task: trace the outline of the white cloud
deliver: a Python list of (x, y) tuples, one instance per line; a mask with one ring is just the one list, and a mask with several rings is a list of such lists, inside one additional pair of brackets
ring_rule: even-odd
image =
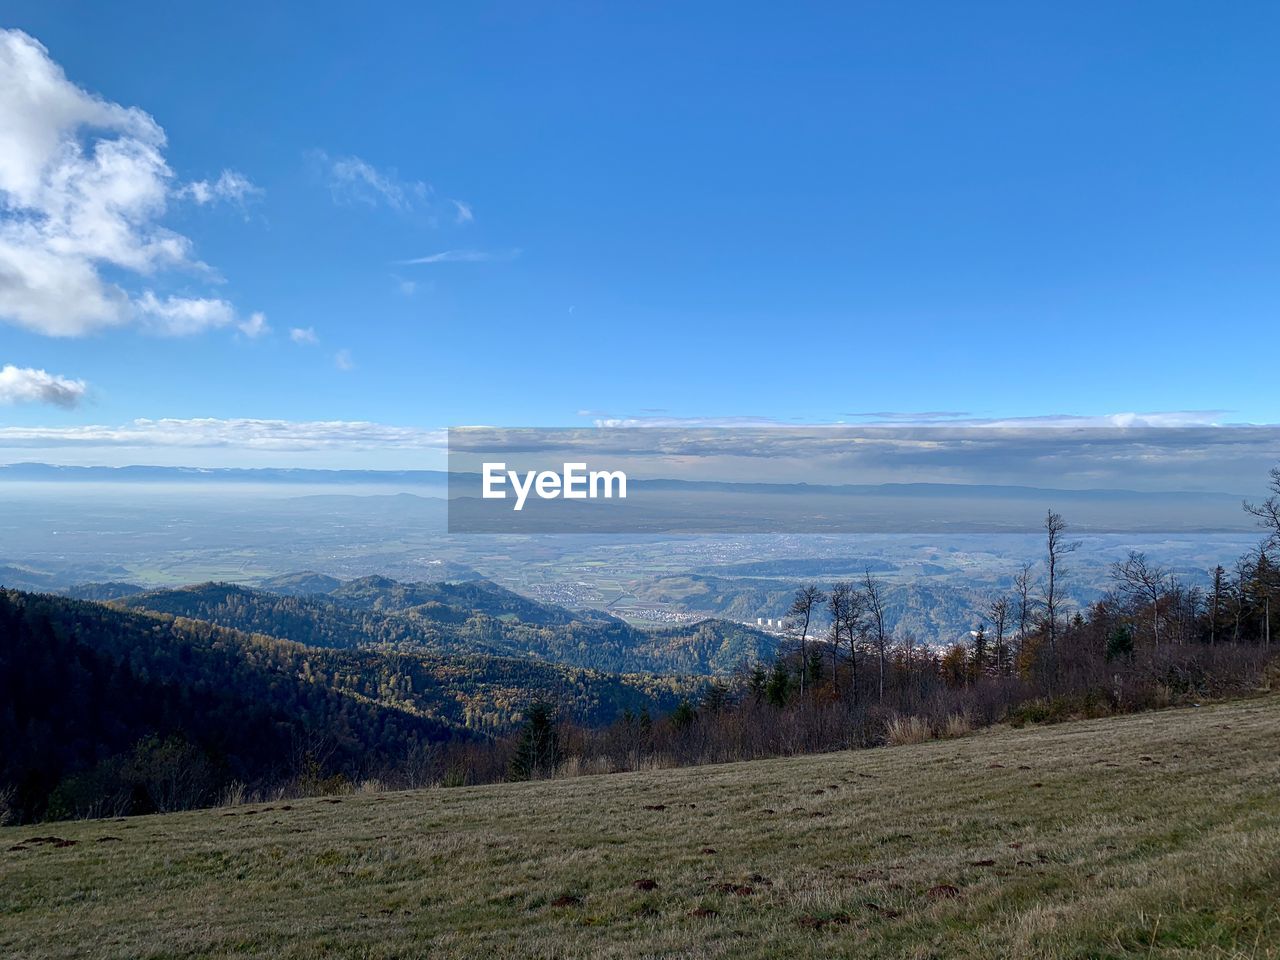
[(22, 368), (9, 364), (0, 368), (0, 404), (33, 403), (45, 403), (68, 408), (75, 407), (85, 396), (87, 389), (85, 381), (51, 374), (42, 369)]
[[(1079, 429), (1102, 428), (1171, 428), (1221, 425), (1229, 411), (1221, 410), (1175, 411), (1130, 412), (1096, 415), (1079, 415), (1063, 414), (1000, 418), (976, 418), (951, 420), (942, 425), (949, 426), (995, 428), (1060, 428)], [(895, 422), (904, 424), (909, 421), (900, 420)]]
[(134, 302), (140, 328), (154, 335), (169, 337), (184, 337), (234, 325), (242, 334), (253, 340), (272, 332), (263, 312), (255, 312), (242, 321), (230, 303), (222, 299), (170, 297), (160, 299), (152, 291), (147, 291)]
[(227, 301), (219, 299), (169, 297), (162, 300), (147, 290), (137, 301), (137, 309), (143, 326), (147, 331), (163, 336), (187, 336), (231, 325), (236, 319), (235, 309)]
[[(684, 417), (646, 414), (627, 416), (614, 416), (591, 410), (580, 410), (576, 413), (581, 417), (592, 417), (594, 427), (611, 428), (702, 429), (709, 428), (785, 428), (796, 424), (776, 418), (753, 416), (726, 416)], [(805, 424), (805, 426), (831, 426), (831, 424)]]
[(317, 343), (319, 339), (313, 327), (301, 328), (294, 327), (289, 331), (290, 339), (295, 343), (308, 345)]
[(838, 420), (813, 421), (755, 416), (696, 416), (682, 417), (645, 412), (635, 415), (614, 414), (588, 409), (577, 410), (577, 416), (593, 418), (593, 425), (600, 427), (709, 428), (785, 427), (825, 428), (916, 427), (995, 429), (1123, 429), (1170, 428), (1223, 425), (1228, 411), (1166, 411), (1093, 415), (1056, 414), (1006, 418), (973, 418), (960, 411), (888, 412), (848, 413), (843, 416), (857, 419), (855, 423)]
[(217, 179), (212, 181), (206, 180), (193, 181), (182, 187), (178, 192), (182, 196), (190, 199), (199, 205), (205, 205), (220, 201), (225, 201), (242, 205), (251, 198), (262, 193), (261, 189), (256, 186), (246, 177), (237, 171), (227, 169), (223, 171)]
[(426, 202), (432, 194), (431, 186), (421, 181), (404, 181), (393, 171), (381, 171), (363, 159), (353, 156), (332, 158), (322, 150), (312, 151), (311, 158), (317, 163), (336, 203), (357, 203), (373, 206), (385, 205), (403, 212)]
[(39, 42), (17, 29), (0, 31), (0, 319), (49, 336), (77, 336), (134, 322), (166, 332), (204, 329), (217, 323), (170, 323), (171, 317), (211, 310), (224, 301), (169, 299), (159, 302), (152, 293), (137, 301), (114, 279), (130, 275), (152, 278), (166, 269), (207, 270), (193, 255), (192, 241), (160, 224), (168, 199), (185, 193), (243, 197), (251, 185), (240, 175), (228, 171), (213, 184), (178, 186), (162, 152), (167, 140), (161, 127), (142, 110), (109, 102), (74, 85)]
[(473, 222), (474, 218), (472, 207), (466, 202), (454, 199), (449, 200), (453, 205), (455, 209), (455, 223), (461, 224)]
[(400, 280), (398, 286), (400, 292), (407, 297), (411, 297), (416, 292), (417, 286), (416, 281), (406, 280)]
[(334, 357), (334, 361), (336, 368), (344, 372), (354, 369), (355, 364), (349, 349), (343, 349), (338, 350)]
[(266, 323), (265, 314), (256, 311), (245, 321), (238, 324), (238, 328), (243, 334), (251, 339), (257, 339), (271, 332), (271, 327)]
[(466, 263), (481, 262), (502, 262), (514, 260), (520, 256), (521, 251), (517, 249), (502, 251), (486, 251), (470, 249), (449, 250), (397, 262), (402, 265), (418, 265), (462, 262)]
[(446, 430), (395, 426), (362, 421), (292, 421), (271, 419), (165, 418), (134, 420), (119, 426), (97, 425), (58, 427), (0, 427), (0, 443), (15, 446), (52, 448), (59, 447), (214, 448), (284, 451), (399, 449), (436, 449), (446, 446)]

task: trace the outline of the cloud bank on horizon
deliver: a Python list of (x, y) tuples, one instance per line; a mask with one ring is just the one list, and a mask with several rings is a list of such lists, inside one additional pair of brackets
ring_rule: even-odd
[[(647, 426), (597, 426), (551, 429), (477, 427), (445, 429), (338, 420), (323, 421), (241, 418), (138, 419), (124, 424), (51, 427), (0, 426), (0, 463), (39, 461), (59, 464), (321, 468), (475, 470), (475, 457), (540, 468), (576, 460), (627, 471), (636, 478), (788, 484), (950, 483), (1051, 488), (1210, 491), (1257, 496), (1280, 449), (1280, 427), (1206, 424), (1171, 426), (1157, 414), (953, 423), (780, 424), (768, 421), (717, 423), (705, 418)], [(0, 373), (0, 400), (10, 393), (45, 391), (47, 402), (66, 403), (59, 395), (81, 393), (85, 386), (36, 371), (6, 370)]]

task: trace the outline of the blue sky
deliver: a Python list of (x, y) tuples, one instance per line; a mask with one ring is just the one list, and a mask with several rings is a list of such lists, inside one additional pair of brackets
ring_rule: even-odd
[[(348, 443), (355, 420), (422, 432), (452, 424), (579, 425), (601, 418), (844, 420), (860, 414), (948, 412), (979, 418), (1193, 411), (1190, 421), (1280, 421), (1273, 333), (1280, 296), (1280, 138), (1276, 123), (1279, 6), (1264, 3), (918, 4), (386, 4), (374, 11), (345, 4), (7, 3), (2, 14), (10, 45), (0, 137), (31, 169), (0, 166), (5, 240), (0, 243), (0, 367), (0, 460), (285, 463), (304, 450), (313, 462), (409, 465), (395, 440)], [(83, 244), (77, 221), (31, 238), (61, 196), (30, 186), (75, 145), (89, 159), (100, 139), (137, 141), (158, 199), (121, 211), (90, 204), (75, 217), (121, 216), (132, 239), (98, 232)], [(33, 40), (48, 50), (40, 69), (65, 71), (66, 122), (20, 98), (34, 62), (11, 54)], [(195, 420), (162, 433), (211, 436), (200, 452), (157, 439), (135, 420)], [(54, 303), (29, 292), (35, 276), (52, 284)], [(58, 273), (89, 270), (85, 291)], [(113, 104), (105, 132), (91, 115)]]

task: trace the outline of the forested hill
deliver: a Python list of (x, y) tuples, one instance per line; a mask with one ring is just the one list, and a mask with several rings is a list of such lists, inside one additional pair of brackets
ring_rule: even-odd
[(316, 647), (352, 649), (374, 646), (460, 655), (516, 656), (613, 673), (669, 673), (706, 676), (730, 673), (742, 665), (771, 660), (776, 650), (776, 638), (740, 624), (717, 620), (661, 631), (642, 631), (613, 616), (593, 611), (580, 613), (532, 601), (487, 581), (404, 584), (378, 576), (342, 583), (324, 593), (282, 594), (220, 582), (138, 594), (118, 599), (119, 606), (199, 619), (241, 630), (288, 639)]
[[(111, 797), (136, 788), (133, 775), (152, 776), (130, 768), (146, 762), (172, 765), (199, 799), (211, 802), (218, 787), (234, 780), (250, 783), (297, 773), (310, 744), (323, 754), (312, 757), (324, 774), (356, 775), (398, 762), (431, 743), (467, 735), (460, 728), (441, 719), (392, 708), (306, 677), (302, 647), (255, 639), (215, 627), (121, 612), (93, 603), (0, 590), (0, 700), (0, 782), (15, 788), (17, 808), (27, 816), (40, 814), (52, 796), (56, 813), (85, 813), (81, 799)], [(137, 756), (150, 737), (156, 756)]]
[(90, 812), (85, 804), (108, 802), (112, 810), (142, 811), (159, 801), (129, 800), (130, 791), (154, 792), (138, 783), (166, 765), (186, 782), (189, 771), (197, 771), (179, 807), (211, 802), (227, 783), (272, 784), (303, 776), (400, 776), (429, 745), (508, 729), (534, 699), (551, 700), (564, 718), (591, 724), (606, 724), (623, 711), (663, 713), (700, 688), (699, 682), (657, 677), (622, 677), (524, 659), (380, 648), (322, 649), (188, 619), (127, 610), (59, 597), (0, 590), (0, 784), (14, 786), (24, 818), (41, 815), (51, 799), (59, 815)]

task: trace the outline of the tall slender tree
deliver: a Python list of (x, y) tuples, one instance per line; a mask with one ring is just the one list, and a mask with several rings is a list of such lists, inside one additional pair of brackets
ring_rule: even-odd
[(877, 651), (878, 665), (878, 701), (883, 702), (888, 639), (885, 616), (885, 603), (883, 583), (873, 576), (867, 567), (862, 583), (862, 592), (865, 598), (869, 624), (870, 637)]
[(1269, 648), (1271, 643), (1271, 624), (1273, 597), (1280, 582), (1280, 573), (1265, 549), (1260, 549), (1252, 560), (1246, 590), (1250, 602), (1259, 615), (1258, 639), (1264, 646)]
[(1210, 645), (1216, 645), (1218, 641), (1218, 631), (1221, 613), (1225, 604), (1229, 587), (1228, 587), (1225, 569), (1220, 563), (1214, 569), (1212, 576), (1212, 584), (1210, 598), (1210, 618), (1209, 622), (1210, 640)]
[(789, 617), (800, 626), (800, 650), (801, 654), (800, 691), (803, 696), (806, 686), (806, 677), (809, 672), (810, 666), (807, 649), (807, 633), (815, 610), (826, 601), (826, 595), (815, 585), (809, 584), (797, 590), (789, 611)]
[(867, 599), (865, 594), (852, 583), (843, 584), (847, 589), (842, 620), (842, 626), (849, 643), (850, 687), (854, 704), (858, 704), (860, 697), (858, 667), (859, 647), (864, 641), (866, 631)]
[(970, 673), (972, 678), (975, 682), (979, 680), (987, 673), (987, 662), (988, 640), (985, 624), (980, 623), (977, 629), (972, 635), (971, 646), (971, 668)]
[(1047, 579), (1044, 591), (1043, 602), (1045, 613), (1049, 658), (1048, 676), (1050, 693), (1052, 693), (1059, 667), (1057, 644), (1058, 634), (1058, 617), (1061, 600), (1059, 584), (1062, 574), (1063, 557), (1077, 548), (1078, 543), (1068, 543), (1063, 539), (1067, 525), (1062, 516), (1051, 509), (1047, 511), (1044, 523), (1046, 534), (1046, 557)]
[(994, 653), (996, 664), (996, 673), (1002, 675), (1008, 672), (1007, 653), (1005, 636), (1007, 628), (1010, 610), (1009, 598), (1002, 595), (991, 600), (987, 613), (994, 631)]
[(844, 632), (851, 589), (848, 583), (841, 582), (833, 585), (827, 599), (827, 606), (830, 623), (828, 631), (832, 663), (832, 682), (834, 690), (839, 694), (839, 651)]
[(1032, 572), (1034, 567), (1034, 563), (1026, 562), (1014, 579), (1017, 613), (1018, 631), (1016, 657), (1018, 661), (1022, 661), (1025, 650), (1025, 643), (1032, 616), (1033, 604), (1031, 593), (1033, 582)]

